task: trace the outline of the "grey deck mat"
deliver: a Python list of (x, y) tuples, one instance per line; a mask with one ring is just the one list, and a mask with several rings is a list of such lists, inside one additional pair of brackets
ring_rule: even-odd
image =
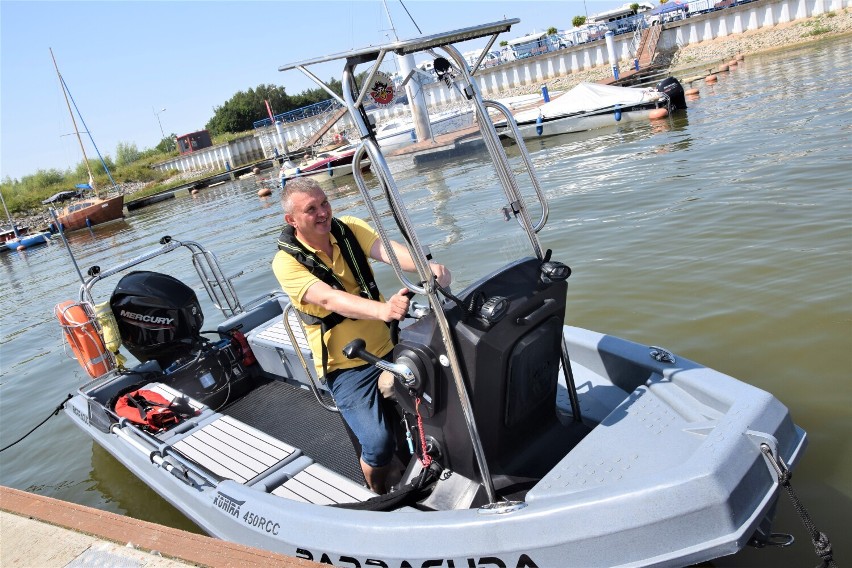
[(219, 411), (264, 432), (277, 439), (299, 448), (316, 462), (360, 484), (365, 483), (356, 453), (340, 415), (326, 410), (320, 406), (312, 392), (280, 381), (271, 381), (256, 388), (244, 397)]

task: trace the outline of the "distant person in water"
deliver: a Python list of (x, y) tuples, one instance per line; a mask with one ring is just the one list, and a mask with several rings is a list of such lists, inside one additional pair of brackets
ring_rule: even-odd
[[(351, 216), (333, 218), (331, 206), (325, 193), (313, 179), (300, 177), (288, 181), (282, 192), (285, 225), (278, 243), (279, 249), (272, 264), (275, 275), (305, 323), (318, 377), (324, 377), (344, 418), (361, 445), (360, 464), (368, 485), (375, 493), (385, 493), (394, 444), (392, 424), (385, 415), (378, 387), (379, 369), (358, 359), (347, 359), (342, 352), (343, 347), (355, 338), (365, 339), (367, 351), (385, 359), (393, 349), (388, 323), (405, 317), (409, 308), (408, 290), (403, 287), (386, 300), (379, 292), (367, 258), (390, 264), (389, 256), (377, 234), (366, 222)], [(391, 243), (403, 271), (416, 271), (415, 265), (406, 247), (399, 243)], [(451, 279), (450, 271), (442, 265), (431, 263), (432, 272), (441, 286), (449, 286)]]

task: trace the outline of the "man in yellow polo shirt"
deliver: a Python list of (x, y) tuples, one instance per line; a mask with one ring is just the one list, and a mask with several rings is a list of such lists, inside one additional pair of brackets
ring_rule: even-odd
[[(340, 411), (362, 446), (361, 467), (369, 487), (377, 493), (384, 493), (394, 446), (392, 425), (384, 415), (377, 383), (380, 370), (357, 359), (346, 359), (341, 349), (354, 338), (364, 338), (367, 351), (381, 357), (388, 356), (393, 348), (387, 323), (405, 318), (409, 307), (408, 289), (402, 288), (386, 300), (375, 290), (371, 290), (372, 274), (364, 275), (357, 265), (353, 268), (341, 252), (341, 247), (357, 245), (369, 258), (388, 263), (389, 257), (377, 233), (365, 222), (354, 217), (333, 218), (331, 206), (319, 184), (309, 178), (303, 177), (287, 181), (281, 200), (286, 224), (272, 266), (278, 281), (304, 319), (317, 318), (316, 323), (306, 326), (318, 376), (324, 376)], [(416, 271), (415, 265), (406, 247), (393, 241), (392, 246), (403, 270)], [(332, 233), (333, 223), (343, 223), (357, 242), (352, 243), (346, 238), (342, 244)], [(434, 262), (431, 269), (441, 286), (448, 286), (451, 278), (449, 270)], [(319, 318), (326, 318), (326, 334), (322, 337)], [(296, 258), (301, 254), (302, 259), (317, 266), (313, 270)], [(328, 357), (323, 357), (323, 339)]]

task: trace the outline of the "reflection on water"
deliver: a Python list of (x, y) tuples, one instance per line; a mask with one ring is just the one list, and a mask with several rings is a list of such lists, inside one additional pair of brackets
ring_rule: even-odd
[[(775, 393), (810, 435), (810, 444), (794, 483), (818, 527), (840, 544), (852, 508), (852, 452), (847, 451), (852, 421), (852, 329), (852, 239), (848, 173), (852, 96), (852, 44), (834, 40), (794, 52), (756, 57), (703, 92), (687, 111), (662, 121), (618, 125), (602, 130), (527, 141), (550, 207), (549, 223), (539, 234), (543, 247), (574, 270), (569, 282), (568, 323), (663, 347)], [(140, 209), (121, 222), (71, 234), (71, 246), (83, 270), (129, 260), (165, 235), (198, 241), (214, 251), (228, 273), (243, 272), (235, 283), (244, 301), (277, 288), (269, 267), (282, 221), (277, 189), (270, 198), (257, 198), (257, 181), (246, 178)], [(65, 356), (51, 307), (77, 294), (79, 283), (62, 247), (55, 244), (22, 253), (0, 254), (0, 447), (12, 442), (43, 418), (84, 379), (83, 372)], [(422, 164), (396, 159), (390, 164), (422, 243), (453, 271), (455, 291), (513, 258), (531, 254), (528, 240), (502, 213), (507, 199), (481, 155), (467, 154)], [(0, 483), (181, 527), (188, 522), (60, 416), (1, 456)], [(795, 534), (798, 543), (787, 550), (749, 551), (714, 562), (713, 566), (814, 565), (813, 552), (788, 502), (781, 500), (777, 530)], [(338, 180), (327, 188), (336, 213), (367, 217), (366, 205), (352, 181)], [(170, 273), (194, 286), (210, 324), (217, 319), (187, 261), (176, 252), (159, 259), (152, 269)], [(508, 150), (522, 192), (532, 201), (532, 190), (515, 147)], [(370, 174), (371, 198), (385, 222), (392, 220)], [(383, 291), (397, 285), (391, 271), (381, 264), (375, 272)], [(541, 209), (532, 202), (531, 218), (537, 220)], [(108, 285), (96, 293), (109, 296)]]

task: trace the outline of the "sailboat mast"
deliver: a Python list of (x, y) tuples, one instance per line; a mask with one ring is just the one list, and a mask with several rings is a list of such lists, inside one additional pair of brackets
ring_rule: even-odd
[(399, 38), (396, 32), (395, 26), (390, 13), (386, 0), (383, 0), (383, 5), (392, 31), (394, 36), (394, 40), (398, 41)]
[(2, 191), (0, 191), (0, 202), (2, 202), (2, 205), (10, 224), (11, 228), (14, 234), (16, 239), (20, 237), (17, 227), (14, 222), (8, 210), (6, 205), (5, 200), (2, 195)]
[(74, 128), (84, 159), (84, 161), (89, 177), (88, 183), (91, 185), (94, 179), (80, 134), (68, 97), (64, 81), (58, 68), (52, 48), (49, 48), (56, 72), (61, 84), (63, 93), (66, 103)]

